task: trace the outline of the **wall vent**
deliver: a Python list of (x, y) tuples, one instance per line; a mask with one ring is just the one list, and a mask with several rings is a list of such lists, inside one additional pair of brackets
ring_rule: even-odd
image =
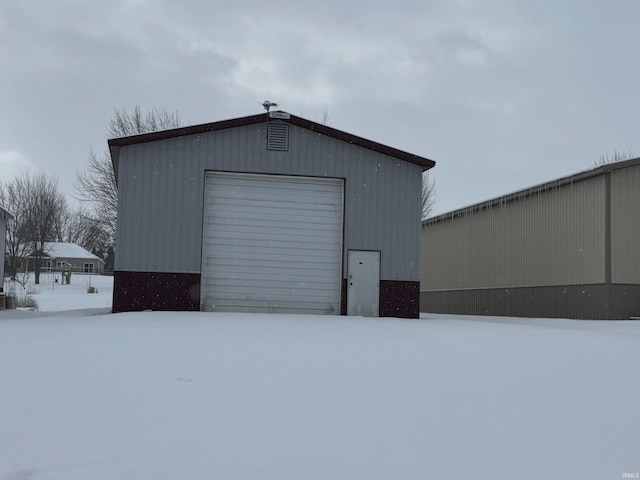
[(289, 125), (284, 123), (269, 123), (267, 133), (267, 150), (282, 151), (288, 151), (289, 145)]

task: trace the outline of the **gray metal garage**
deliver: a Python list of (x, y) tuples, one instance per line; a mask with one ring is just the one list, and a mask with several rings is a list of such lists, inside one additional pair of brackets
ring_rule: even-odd
[(422, 172), (436, 165), (433, 161), (282, 112), (271, 113), (111, 140), (109, 144), (119, 190), (113, 310), (183, 310), (314, 313), (415, 317), (419, 315), (420, 194)]

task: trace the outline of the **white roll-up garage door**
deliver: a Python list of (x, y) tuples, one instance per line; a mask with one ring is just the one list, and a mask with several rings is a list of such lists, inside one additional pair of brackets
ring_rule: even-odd
[(205, 183), (201, 285), (201, 309), (207, 311), (319, 313), (339, 314), (341, 292), (343, 220), (343, 180), (336, 179), (208, 172)]

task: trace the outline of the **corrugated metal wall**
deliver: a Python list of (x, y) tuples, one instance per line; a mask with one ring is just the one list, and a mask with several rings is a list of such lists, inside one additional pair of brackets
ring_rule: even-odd
[(432, 224), (426, 224), (423, 228), (422, 243), (421, 290), (469, 289), (602, 283), (605, 278), (605, 182), (603, 177), (596, 177), (515, 200)]
[(640, 166), (632, 166), (611, 171), (611, 283), (640, 283)]
[(420, 220), (421, 170), (418, 166), (291, 125), (289, 152), (267, 151), (265, 145), (265, 124), (239, 127), (198, 135), (188, 136), (123, 147), (120, 152), (119, 172), (120, 196), (118, 219), (116, 270), (123, 271), (196, 273), (200, 271), (204, 175), (206, 170), (250, 172), (272, 174), (337, 177), (345, 179), (345, 261), (347, 249), (382, 250), (381, 277), (390, 280), (419, 280)]

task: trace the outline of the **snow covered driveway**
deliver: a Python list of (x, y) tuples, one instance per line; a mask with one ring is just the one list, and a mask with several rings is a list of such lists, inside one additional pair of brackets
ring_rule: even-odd
[(419, 320), (377, 319), (322, 316), (143, 312), (112, 315), (76, 316), (63, 312), (30, 318), (12, 318), (0, 311), (0, 480), (229, 479), (582, 479), (619, 479), (626, 473), (640, 472), (640, 322), (608, 322), (457, 317), (428, 315)]

